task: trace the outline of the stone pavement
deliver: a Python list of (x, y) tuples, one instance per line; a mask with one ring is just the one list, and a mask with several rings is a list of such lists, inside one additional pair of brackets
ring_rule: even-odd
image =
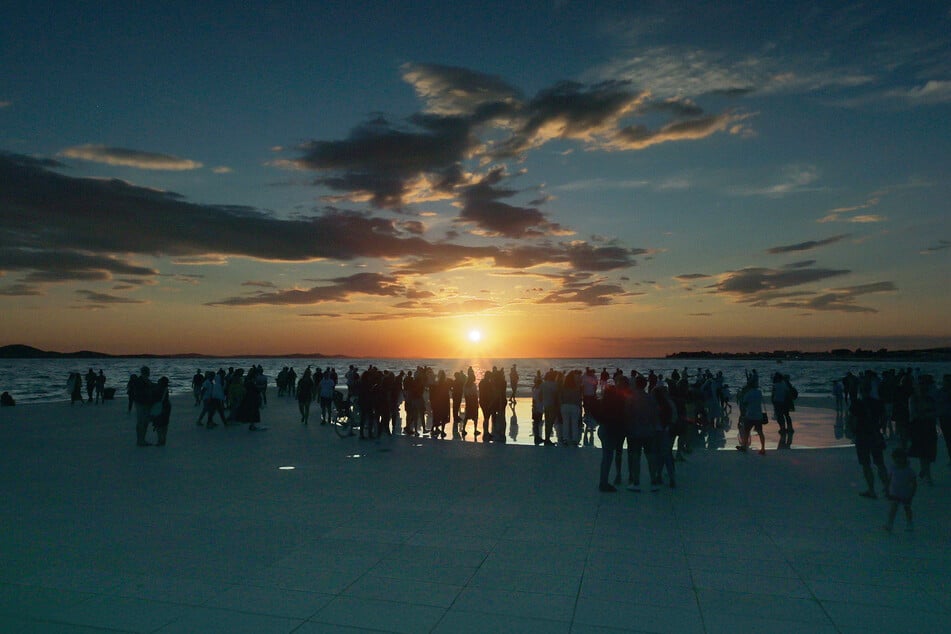
[(596, 489), (600, 450), (469, 443), (403, 437), (378, 441), (338, 438), (328, 427), (300, 425), (292, 401), (273, 397), (263, 417), (270, 430), (252, 434), (245, 425), (208, 430), (194, 426), (195, 409), (177, 397), (167, 447), (134, 447), (134, 423), (121, 401), (100, 406), (28, 405), (0, 410), (0, 631), (5, 632), (386, 632), (923, 632), (944, 630), (951, 614), (951, 477), (942, 448), (933, 487), (922, 486), (915, 501), (916, 531), (907, 534), (900, 515), (893, 535), (882, 531), (887, 502), (860, 498), (861, 474), (852, 449), (780, 450), (761, 456), (730, 451), (696, 451), (678, 469), (678, 489), (602, 494)]

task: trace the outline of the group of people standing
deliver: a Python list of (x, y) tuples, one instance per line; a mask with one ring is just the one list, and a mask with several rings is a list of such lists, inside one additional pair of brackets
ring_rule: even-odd
[[(859, 495), (877, 500), (876, 475), (886, 496), (892, 502), (885, 528), (891, 531), (899, 504), (904, 507), (908, 529), (912, 527), (911, 501), (915, 494), (919, 480), (930, 486), (933, 482), (931, 466), (937, 459), (937, 426), (941, 427), (948, 454), (951, 459), (951, 375), (944, 375), (939, 387), (931, 375), (917, 373), (910, 369), (897, 371), (889, 370), (880, 375), (870, 369), (859, 376), (848, 374), (835, 390), (839, 418), (851, 435), (867, 487)], [(891, 467), (886, 466), (884, 454), (889, 442), (893, 443)], [(916, 475), (908, 458), (917, 458), (919, 467)]]
[(195, 423), (211, 430), (219, 425), (214, 420), (216, 413), (222, 425), (242, 423), (250, 423), (249, 429), (253, 431), (264, 428), (259, 427), (261, 407), (267, 404), (267, 378), (261, 365), (250, 366), (247, 372), (242, 369), (229, 368), (228, 373), (221, 369), (216, 372), (198, 370), (192, 380), (192, 389), (196, 406), (203, 406)]
[[(88, 371), (84, 376), (77, 372), (71, 372), (68, 377), (67, 382), (67, 391), (70, 395), (70, 404), (77, 402), (98, 404), (105, 401), (105, 390), (106, 378), (102, 369), (99, 370), (98, 374), (90, 367)], [(85, 384), (86, 398), (83, 397), (83, 387)]]

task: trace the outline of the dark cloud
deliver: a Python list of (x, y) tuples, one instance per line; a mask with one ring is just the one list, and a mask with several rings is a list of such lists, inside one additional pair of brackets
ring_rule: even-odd
[(464, 118), (421, 114), (411, 117), (407, 127), (399, 128), (384, 119), (377, 119), (354, 129), (347, 139), (339, 141), (313, 141), (300, 147), (302, 156), (291, 162), (299, 168), (317, 171), (328, 175), (319, 177), (317, 182), (335, 190), (368, 197), (375, 207), (400, 207), (409, 191), (408, 182), (425, 174), (434, 174), (438, 183), (437, 188), (450, 189), (459, 177), (459, 163), (478, 142), (471, 134), (471, 122)]
[(606, 82), (588, 87), (575, 82), (560, 82), (552, 87), (541, 91), (524, 106), (519, 114), (521, 121), (511, 138), (498, 145), (494, 152), (495, 156), (516, 156), (553, 139), (572, 139), (596, 144), (615, 135), (621, 119), (630, 114), (648, 97), (647, 93), (633, 90), (627, 82)]
[(564, 245), (568, 262), (576, 269), (584, 271), (605, 271), (624, 268), (636, 265), (635, 256), (650, 253), (645, 249), (637, 249), (627, 248), (615, 245), (603, 246), (597, 246), (584, 242), (574, 242)]
[(316, 304), (326, 302), (347, 302), (351, 296), (360, 294), (389, 297), (403, 295), (406, 291), (397, 278), (375, 273), (360, 273), (349, 276), (330, 279), (331, 284), (304, 289), (292, 289), (269, 292), (258, 292), (249, 296), (229, 298), (209, 303), (209, 305), (238, 306), (263, 305), (297, 305)]
[(596, 283), (589, 283), (582, 280), (572, 282), (569, 276), (566, 283), (537, 300), (536, 303), (543, 304), (579, 304), (590, 307), (608, 305), (613, 303), (618, 298), (636, 295), (626, 291), (623, 287), (614, 284)]
[(675, 276), (675, 279), (682, 281), (690, 281), (698, 279), (703, 279), (711, 277), (711, 276), (707, 274), (697, 273), (693, 273), (689, 274), (683, 274)]
[[(571, 266), (580, 271), (602, 271), (635, 266), (635, 257), (647, 251), (610, 244), (591, 245), (583, 241), (557, 244), (475, 245), (428, 241), (414, 232), (413, 221), (398, 221), (357, 212), (328, 208), (311, 216), (283, 219), (248, 207), (194, 204), (173, 193), (161, 192), (116, 181), (70, 177), (48, 169), (47, 162), (0, 153), (0, 245), (0, 272), (20, 271), (38, 281), (103, 280), (119, 274), (127, 280), (157, 278), (159, 271), (128, 259), (134, 256), (172, 257), (176, 263), (223, 264), (232, 256), (268, 261), (301, 262), (323, 260), (349, 262), (361, 259), (384, 259), (404, 274), (434, 272), (481, 264), (520, 269), (543, 266)], [(538, 211), (523, 207), (518, 225), (507, 225), (489, 215), (478, 216), (478, 221), (508, 236), (561, 229)], [(472, 195), (473, 202), (500, 202), (492, 198), (509, 194), (504, 190), (492, 189)]]
[(805, 251), (837, 243), (849, 237), (851, 234), (841, 234), (820, 240), (809, 241), (788, 245), (773, 247), (768, 249), (766, 253), (773, 254), (783, 254), (793, 252)]
[[(468, 162), (481, 166), (496, 160), (520, 158), (527, 152), (555, 139), (578, 141), (590, 149), (638, 150), (664, 142), (705, 138), (720, 131), (733, 131), (748, 115), (732, 112), (706, 115), (700, 106), (685, 98), (652, 101), (649, 93), (622, 81), (607, 81), (592, 85), (563, 81), (541, 90), (528, 100), (501, 78), (458, 67), (407, 63), (403, 68), (403, 77), (426, 104), (425, 110), (397, 124), (382, 116), (355, 127), (345, 140), (315, 140), (298, 147), (299, 157), (275, 163), (318, 173), (315, 183), (340, 193), (340, 199), (369, 203), (378, 208), (398, 209), (411, 202), (457, 197), (457, 188), (471, 184), (462, 166)], [(651, 130), (644, 125), (631, 123), (629, 119), (660, 116), (668, 119), (659, 129)], [(505, 210), (494, 196), (481, 211), (489, 215)]]
[(749, 268), (724, 274), (714, 288), (716, 292), (731, 296), (738, 302), (757, 307), (791, 309), (814, 311), (833, 311), (855, 313), (875, 313), (877, 309), (857, 304), (857, 298), (874, 293), (889, 292), (897, 290), (893, 282), (878, 282), (860, 285), (834, 288), (817, 291), (799, 287), (851, 273), (846, 270), (801, 267), (777, 269)]
[(519, 192), (513, 190), (494, 187), (503, 178), (501, 170), (494, 170), (480, 182), (464, 188), (459, 192), (463, 208), (456, 222), (475, 224), (480, 232), (488, 235), (515, 238), (535, 237), (570, 233), (558, 224), (548, 221), (547, 216), (537, 208), (514, 206), (500, 200), (514, 196)]
[(749, 296), (768, 291), (774, 291), (815, 282), (850, 273), (850, 271), (818, 268), (812, 269), (796, 269), (792, 270), (761, 268), (747, 268), (725, 274), (715, 286), (717, 292), (742, 296)]
[(83, 297), (86, 302), (97, 304), (142, 304), (147, 303), (145, 301), (86, 290), (76, 290), (75, 293)]
[(39, 296), (43, 294), (39, 286), (33, 284), (15, 283), (6, 286), (0, 287), (0, 296)]

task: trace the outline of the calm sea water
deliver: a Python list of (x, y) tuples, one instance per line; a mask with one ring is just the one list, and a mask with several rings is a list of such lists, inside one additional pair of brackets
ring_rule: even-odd
[[(788, 374), (802, 396), (824, 396), (830, 394), (832, 381), (850, 371), (856, 373), (869, 369), (878, 371), (909, 366), (892, 362), (868, 361), (786, 361), (780, 364), (774, 361), (691, 360), (594, 358), (582, 359), (352, 359), (218, 358), (196, 359), (127, 359), (65, 360), (32, 360), (0, 359), (0, 391), (8, 391), (18, 403), (67, 402), (66, 382), (70, 372), (86, 373), (91, 368), (96, 372), (102, 369), (107, 378), (107, 386), (117, 388), (117, 397), (124, 397), (128, 377), (144, 365), (149, 365), (153, 379), (167, 375), (173, 394), (190, 392), (191, 379), (197, 370), (238, 369), (261, 364), (273, 387), (275, 378), (282, 367), (293, 367), (300, 377), (306, 367), (334, 367), (341, 378), (351, 364), (362, 370), (372, 364), (382, 370), (400, 371), (427, 365), (437, 370), (442, 369), (449, 374), (472, 366), (479, 377), (484, 370), (497, 366), (507, 369), (516, 363), (523, 386), (528, 384), (536, 371), (582, 369), (586, 367), (614, 369), (619, 367), (627, 373), (634, 369), (645, 373), (652, 370), (667, 377), (674, 369), (694, 375), (698, 369), (723, 372), (727, 383), (735, 389), (743, 384), (746, 370), (756, 369), (762, 378), (778, 371)], [(951, 362), (920, 362), (912, 366), (938, 377), (951, 372)]]

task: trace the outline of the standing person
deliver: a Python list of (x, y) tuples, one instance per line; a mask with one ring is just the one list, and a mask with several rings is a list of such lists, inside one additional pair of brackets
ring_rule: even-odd
[[(159, 379), (157, 384), (159, 396), (157, 402), (159, 406), (159, 412), (151, 415), (153, 426), (157, 434), (157, 446), (165, 446), (166, 442), (171, 410), (171, 406), (169, 394), (169, 379), (164, 376)], [(155, 408), (155, 404), (152, 405), (153, 412)]]
[(132, 411), (134, 404), (134, 388), (136, 383), (138, 379), (138, 375), (132, 372), (126, 386), (126, 390), (128, 397), (128, 406), (127, 413)]
[(453, 430), (452, 437), (456, 438), (461, 435), (460, 424), (460, 417), (463, 400), (463, 394), (465, 383), (465, 374), (457, 370), (454, 374), (450, 384), (450, 388), (452, 415)]
[(840, 380), (837, 379), (833, 381), (832, 391), (835, 401), (835, 408), (837, 417), (844, 415), (844, 391)]
[(759, 438), (761, 447), (759, 451), (759, 455), (765, 455), (765, 439), (763, 431), (763, 421), (764, 413), (762, 403), (762, 393), (759, 388), (758, 376), (751, 374), (748, 379), (748, 384), (738, 399), (741, 412), (739, 427), (739, 441), (738, 450), (745, 451), (749, 448), (751, 440), (751, 434), (754, 430)]
[(85, 382), (88, 402), (91, 403), (93, 402), (93, 397), (95, 388), (96, 380), (96, 375), (92, 368), (90, 368), (85, 376)]
[(675, 465), (672, 448), (674, 437), (675, 421), (678, 419), (676, 405), (669, 395), (668, 387), (662, 383), (658, 383), (654, 389), (650, 390), (649, 395), (657, 402), (660, 424), (660, 430), (656, 437), (655, 456), (655, 472), (652, 477), (652, 482), (662, 483), (662, 470), (666, 467), (668, 478), (668, 484), (670, 488), (676, 488)]
[(513, 405), (516, 402), (517, 392), (519, 381), (520, 378), (515, 364), (513, 364), (510, 370), (509, 374), (509, 378), (511, 389), (511, 398), (510, 400)]
[(317, 386), (317, 391), (321, 412), (321, 425), (326, 425), (330, 423), (332, 419), (333, 398), (336, 391), (336, 383), (333, 376), (330, 372), (324, 372)]
[(879, 424), (875, 414), (875, 409), (869, 396), (867, 386), (860, 388), (862, 398), (851, 399), (849, 414), (857, 457), (863, 473), (868, 488), (858, 495), (872, 499), (876, 499), (874, 474), (870, 464), (875, 463), (883, 488), (887, 488), (887, 473), (883, 454), (886, 444)]
[(478, 386), (473, 368), (470, 366), (467, 371), (465, 384), (463, 390), (465, 406), (465, 411), (462, 417), (462, 435), (464, 439), (467, 435), (466, 428), (467, 422), (472, 419), (474, 427), (474, 437), (479, 435), (478, 427), (479, 409), (479, 395)]
[[(84, 403), (82, 395), (82, 376), (77, 372), (71, 372), (67, 381), (67, 390), (70, 395), (70, 402), (71, 406), (77, 401)], [(130, 392), (130, 394), (130, 412), (132, 404)]]
[(785, 434), (787, 431), (792, 432), (792, 423), (790, 414), (791, 390), (791, 386), (785, 376), (778, 372), (773, 375), (771, 400), (774, 412), (774, 417), (778, 424), (780, 434)]
[(490, 370), (486, 370), (478, 385), (479, 401), (483, 417), (482, 438), (483, 442), (490, 442), (493, 438), (491, 431), (491, 427), (495, 411), (497, 407), (497, 391), (494, 384), (494, 376)]
[(558, 388), (556, 372), (550, 368), (544, 377), (541, 386), (541, 397), (544, 422), (544, 445), (549, 446), (554, 444), (551, 440), (552, 433), (559, 416), (558, 407)]
[(910, 430), (911, 447), (907, 455), (919, 458), (920, 467), (919, 476), (929, 485), (933, 484), (931, 469), (931, 464), (935, 462), (937, 453), (937, 433), (936, 429), (937, 415), (937, 410), (934, 386), (932, 376), (923, 373), (915, 383), (913, 393), (909, 401)]
[(104, 395), (106, 378), (102, 369), (100, 369), (95, 380), (95, 401), (97, 404), (105, 401)]
[[(599, 492), (616, 492), (617, 488), (609, 482), (611, 467), (616, 452), (620, 447), (620, 442), (623, 438), (625, 433), (625, 425), (624, 421), (626, 396), (623, 391), (623, 387), (610, 384), (605, 386), (601, 401), (593, 405), (592, 413), (598, 424), (597, 431), (602, 447), (602, 453), (600, 469)], [(622, 381), (626, 386), (626, 378)]]
[(565, 446), (579, 446), (581, 438), (580, 436), (582, 392), (575, 372), (571, 372), (566, 376), (561, 388), (560, 394), (562, 425), (562, 432), (561, 443)]
[[(937, 415), (944, 439), (949, 458), (951, 460), (951, 374), (944, 374), (941, 387), (936, 394), (936, 405)], [(948, 465), (951, 466), (951, 461)]]
[(638, 374), (635, 380), (635, 386), (625, 403), (625, 420), (627, 432), (629, 484), (627, 489), (636, 492), (640, 492), (641, 453), (643, 452), (647, 465), (652, 491), (658, 490), (659, 484), (655, 478), (656, 473), (655, 462), (655, 442), (660, 423), (659, 409), (655, 400), (646, 393), (647, 379), (642, 375)]
[(136, 434), (137, 446), (148, 446), (152, 443), (146, 442), (146, 435), (150, 421), (150, 409), (155, 400), (154, 387), (150, 379), (150, 370), (147, 366), (143, 366), (140, 370), (138, 377), (134, 385), (133, 394), (136, 412)]
[(192, 379), (191, 385), (196, 407), (201, 403), (201, 392), (204, 381), (204, 376), (201, 370), (198, 369)]
[(435, 382), (430, 388), (430, 400), (433, 416), (433, 424), (431, 432), (431, 438), (446, 438), (445, 425), (450, 421), (450, 385), (445, 374), (444, 370), (440, 369)]
[[(311, 368), (307, 367), (299, 381), (297, 381), (295, 397), (296, 396), (301, 416), (301, 423), (305, 425), (309, 424), (309, 414), (314, 392), (314, 383), (311, 374)], [(322, 419), (321, 424), (325, 424)]]
[(909, 465), (906, 453), (902, 448), (896, 448), (892, 453), (893, 466), (889, 469), (888, 478), (887, 496), (890, 501), (890, 506), (886, 525), (883, 527), (887, 531), (892, 531), (899, 504), (904, 507), (906, 522), (906, 530), (913, 531), (913, 520), (911, 503), (917, 489), (917, 482), (914, 471)]

